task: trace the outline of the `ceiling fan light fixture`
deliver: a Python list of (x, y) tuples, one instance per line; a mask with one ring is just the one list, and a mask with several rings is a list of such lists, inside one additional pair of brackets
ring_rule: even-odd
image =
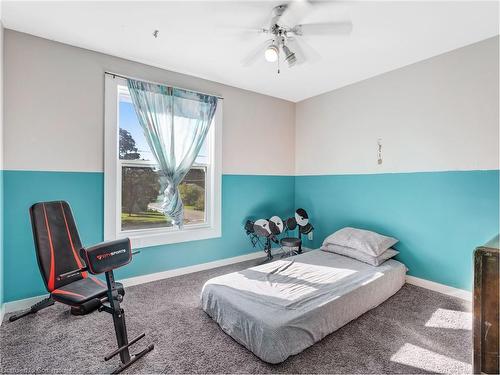
[(278, 59), (279, 52), (278, 48), (275, 44), (271, 44), (266, 48), (264, 56), (267, 62), (276, 62)]
[(290, 50), (286, 45), (282, 45), (284, 46), (282, 47), (285, 54), (285, 58), (284, 60), (288, 63), (289, 67), (290, 67), (294, 66), (297, 61), (297, 59), (295, 53)]

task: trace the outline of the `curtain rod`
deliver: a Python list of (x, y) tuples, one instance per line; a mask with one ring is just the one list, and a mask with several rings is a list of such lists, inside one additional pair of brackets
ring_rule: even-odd
[(219, 99), (224, 99), (222, 96), (211, 94), (206, 93), (194, 90), (168, 85), (164, 83), (156, 82), (142, 79), (129, 76), (126, 76), (119, 74), (111, 72), (105, 71), (105, 74), (115, 77), (126, 79), (131, 79), (145, 82), (155, 84), (171, 87), (177, 89), (194, 92), (196, 93), (213, 96), (217, 97)]

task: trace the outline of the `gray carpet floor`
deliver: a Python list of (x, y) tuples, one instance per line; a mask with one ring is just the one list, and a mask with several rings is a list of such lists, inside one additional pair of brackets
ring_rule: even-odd
[[(204, 282), (212, 277), (256, 265), (257, 261), (249, 261), (233, 265), (127, 288), (124, 304), (130, 338), (144, 331), (147, 337), (133, 347), (136, 351), (149, 342), (155, 343), (155, 349), (129, 369), (130, 373), (357, 373), (471, 373), (471, 324), (470, 303), (407, 284), (395, 295), (381, 305), (328, 336), (310, 348), (278, 365), (264, 363), (222, 331), (200, 308), (199, 295)], [(61, 304), (56, 305), (11, 324), (5, 320), (0, 328), (0, 370), (4, 373), (107, 373), (117, 364), (117, 358), (105, 363), (102, 357), (116, 347), (111, 315), (97, 312), (86, 316), (75, 317)]]

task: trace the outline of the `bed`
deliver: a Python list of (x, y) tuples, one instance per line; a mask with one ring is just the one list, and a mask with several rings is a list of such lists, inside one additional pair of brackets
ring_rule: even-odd
[(297, 354), (354, 319), (385, 301), (402, 287), (405, 281), (406, 267), (396, 260), (389, 260), (377, 267), (372, 266), (347, 257), (318, 250), (314, 250), (303, 254), (213, 278), (205, 283), (201, 296), (202, 307), (207, 314), (218, 323), (225, 332), (265, 362), (276, 364), (286, 360), (289, 356)]

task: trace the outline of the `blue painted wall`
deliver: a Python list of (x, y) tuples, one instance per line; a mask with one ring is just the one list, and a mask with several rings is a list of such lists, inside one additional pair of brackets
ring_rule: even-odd
[[(224, 175), (222, 183), (222, 238), (146, 248), (130, 264), (117, 272), (117, 278), (131, 277), (245, 254), (254, 251), (242, 230), (243, 221), (250, 215), (262, 217), (276, 214), (286, 218), (298, 205), (307, 209), (315, 226), (314, 241), (305, 245), (318, 248), (326, 235), (345, 226), (352, 226), (373, 230), (399, 238), (400, 242), (396, 247), (401, 252), (399, 259), (407, 265), (411, 275), (464, 289), (471, 289), (473, 249), (495, 235), (499, 227), (499, 171), (466, 171), (357, 175), (291, 176)], [(103, 173), (10, 171), (4, 171), (4, 263), (5, 279), (4, 302), (12, 301), (45, 293), (36, 262), (28, 213), (29, 205), (39, 201), (63, 199), (69, 201), (73, 209), (83, 243), (90, 244), (103, 240)]]
[[(89, 245), (103, 240), (103, 173), (57, 172), (4, 171), (5, 205), (4, 209), (5, 227), (5, 254), (4, 258), (5, 280), (5, 302), (12, 301), (46, 293), (37, 265), (28, 213), (29, 208), (34, 202), (53, 200), (66, 200), (71, 204), (83, 244)], [(245, 254), (254, 251), (242, 228), (243, 220), (250, 215), (264, 217), (273, 214), (285, 216), (293, 212), (294, 192), (294, 176), (224, 175), (222, 181), (222, 238), (146, 248), (134, 258), (133, 262), (117, 272), (117, 278), (125, 278), (187, 266)]]
[(4, 196), (3, 179), (3, 170), (0, 170), (0, 309), (2, 309), (5, 301), (4, 294), (4, 261), (3, 263), (4, 253), (3, 224), (4, 220), (3, 209)]
[(472, 289), (472, 253), (475, 247), (484, 243), (499, 232), (499, 170), (488, 171), (438, 172), (350, 175), (299, 176), (295, 178), (295, 205), (302, 206), (308, 210), (315, 226), (314, 246), (320, 246), (326, 236), (343, 227), (350, 226), (372, 230), (398, 238), (400, 242), (395, 247), (402, 253), (397, 257), (408, 266), (410, 275), (468, 290)]

